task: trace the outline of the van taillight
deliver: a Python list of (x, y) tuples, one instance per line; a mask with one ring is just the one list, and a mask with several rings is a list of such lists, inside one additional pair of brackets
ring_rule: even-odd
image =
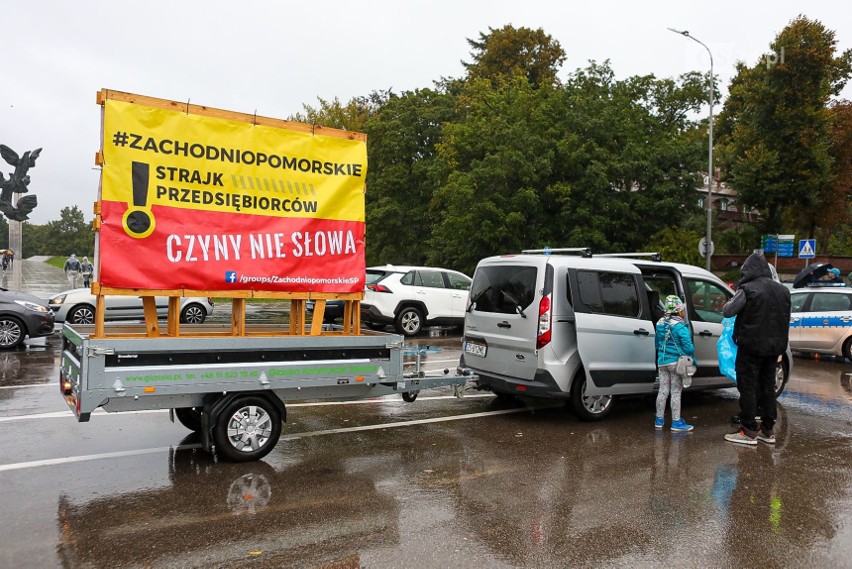
[(551, 295), (544, 295), (541, 300), (539, 306), (538, 329), (538, 333), (536, 343), (536, 349), (540, 349), (542, 348), (551, 342)]

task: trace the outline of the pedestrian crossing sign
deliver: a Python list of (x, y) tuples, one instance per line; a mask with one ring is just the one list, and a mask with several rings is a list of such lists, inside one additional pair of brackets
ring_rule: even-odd
[(799, 240), (799, 248), (798, 257), (801, 258), (810, 259), (815, 257), (815, 252), (816, 246), (815, 239), (806, 239), (802, 240)]

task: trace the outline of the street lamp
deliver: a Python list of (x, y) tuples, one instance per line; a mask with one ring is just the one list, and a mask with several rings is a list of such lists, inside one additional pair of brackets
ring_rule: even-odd
[(705, 244), (706, 262), (706, 270), (711, 271), (712, 241), (712, 193), (713, 171), (713, 106), (714, 102), (713, 85), (713, 57), (709, 47), (685, 30), (678, 30), (671, 28), (667, 28), (671, 31), (686, 37), (698, 43), (706, 49), (710, 57), (710, 74), (708, 79), (709, 95), (709, 124), (708, 129), (709, 133), (708, 172), (708, 190), (706, 208), (706, 240)]

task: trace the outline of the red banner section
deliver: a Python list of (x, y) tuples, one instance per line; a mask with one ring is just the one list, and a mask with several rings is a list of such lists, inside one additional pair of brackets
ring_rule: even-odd
[(292, 292), (363, 292), (365, 276), (364, 222), (358, 221), (272, 217), (212, 211), (195, 211), (190, 214), (185, 210), (155, 205), (150, 210), (156, 228), (146, 239), (128, 239), (121, 225), (129, 207), (127, 202), (102, 201), (102, 226), (99, 245), (101, 262), (99, 280), (104, 287), (155, 289), (228, 290), (254, 290)]

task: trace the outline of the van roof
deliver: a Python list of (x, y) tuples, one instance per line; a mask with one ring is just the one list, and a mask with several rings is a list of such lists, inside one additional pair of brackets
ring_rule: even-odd
[(547, 262), (560, 267), (600, 269), (604, 268), (624, 272), (634, 273), (641, 272), (639, 267), (656, 267), (673, 268), (685, 276), (708, 278), (718, 283), (725, 284), (719, 277), (701, 267), (682, 263), (655, 261), (644, 258), (591, 256), (585, 257), (578, 255), (550, 255), (523, 253), (489, 257), (481, 260), (479, 264), (491, 265), (504, 263), (531, 264), (542, 265)]
[(586, 257), (571, 255), (555, 255), (533, 254), (523, 253), (525, 254), (510, 254), (485, 258), (480, 261), (478, 265), (520, 264), (533, 264), (542, 266), (546, 263), (561, 267), (598, 269), (605, 268), (622, 272), (637, 273), (641, 271), (632, 260), (622, 258), (604, 257)]

